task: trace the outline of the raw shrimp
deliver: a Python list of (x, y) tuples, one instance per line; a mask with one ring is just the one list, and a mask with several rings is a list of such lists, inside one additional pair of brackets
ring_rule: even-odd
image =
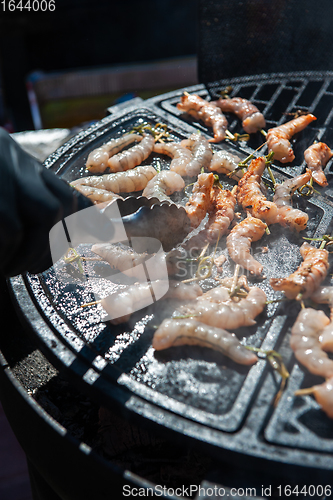
[(112, 324), (118, 324), (129, 321), (132, 313), (145, 307), (155, 302), (154, 297), (162, 295), (160, 300), (170, 299), (171, 298), (181, 300), (192, 300), (201, 295), (202, 291), (198, 284), (185, 284), (181, 282), (157, 280), (149, 283), (138, 283), (129, 286), (125, 289), (116, 292), (102, 299), (101, 304), (110, 316)]
[(260, 186), (261, 177), (266, 166), (266, 157), (260, 157), (252, 160), (246, 172), (240, 180), (238, 184), (237, 195), (237, 202), (242, 205), (243, 209), (250, 212), (252, 216), (265, 221), (268, 225), (277, 222), (278, 209), (274, 202), (268, 201), (262, 192)]
[(113, 193), (127, 193), (136, 191), (140, 191), (146, 187), (148, 183), (157, 173), (153, 166), (148, 165), (148, 166), (137, 167), (129, 171), (107, 174), (99, 176), (93, 176), (85, 177), (72, 181), (71, 184), (76, 188), (79, 186), (88, 186), (99, 189), (110, 191)]
[(169, 280), (169, 290), (163, 298), (183, 300), (193, 300), (202, 295), (203, 293), (201, 287), (196, 283), (184, 283), (180, 281)]
[(333, 286), (324, 286), (318, 288), (311, 296), (311, 300), (317, 303), (324, 304), (328, 304), (330, 308), (331, 312), (331, 323), (325, 327), (321, 334), (320, 340), (322, 349), (326, 351), (333, 351)]
[(210, 348), (219, 351), (234, 361), (244, 365), (252, 365), (258, 361), (257, 356), (252, 352), (248, 350), (241, 344), (234, 333), (230, 333), (220, 328), (216, 328), (205, 325), (193, 319), (165, 319), (154, 334), (152, 344), (153, 348), (157, 350), (162, 350), (173, 346), (186, 345), (197, 345)]
[(333, 155), (331, 149), (324, 143), (320, 142), (314, 144), (308, 148), (304, 152), (304, 158), (307, 165), (311, 171), (314, 181), (318, 184), (323, 187), (328, 185), (326, 177), (323, 171), (323, 167), (325, 167), (328, 161)]
[(95, 203), (102, 203), (109, 202), (113, 201), (117, 199), (124, 199), (120, 196), (110, 191), (89, 186), (78, 184), (73, 186), (74, 188)]
[[(123, 290), (111, 294), (103, 299), (101, 302), (102, 307), (106, 310), (110, 317), (110, 322), (113, 324), (120, 324), (129, 321), (130, 318), (133, 312), (140, 310), (153, 303), (153, 294), (152, 296), (153, 289), (151, 283), (140, 283), (138, 284), (132, 285)], [(166, 287), (168, 286), (166, 282)]]
[(320, 339), (320, 335), (324, 328), (331, 323), (329, 319), (323, 311), (307, 308), (301, 310), (291, 331), (290, 345), (293, 350), (298, 361), (306, 367), (312, 374), (321, 376), (327, 378), (333, 376), (333, 362), (324, 351)]
[(302, 115), (286, 123), (268, 130), (267, 137), (267, 143), (269, 152), (274, 151), (274, 160), (277, 160), (283, 163), (287, 163), (293, 161), (295, 157), (291, 145), (289, 141), (293, 135), (301, 131), (314, 120), (316, 120), (315, 116), (311, 114)]
[(314, 395), (316, 400), (321, 407), (324, 412), (326, 413), (329, 418), (333, 418), (333, 376), (321, 384), (313, 386), (311, 391)]
[[(123, 245), (116, 245), (109, 243), (99, 243), (92, 246), (91, 250), (107, 262), (109, 263), (112, 269), (117, 270), (131, 277), (141, 280), (146, 280), (146, 274), (143, 268), (142, 264), (146, 262), (149, 258), (155, 257), (154, 263), (154, 267), (158, 268), (159, 260), (156, 260), (156, 254), (139, 253), (128, 247)], [(168, 275), (175, 275), (179, 270), (176, 259), (172, 259), (172, 255), (168, 258), (169, 254), (165, 254), (162, 252), (157, 259), (161, 259), (161, 266), (163, 263), (162, 272), (166, 263)]]
[[(199, 321), (210, 326), (228, 329), (235, 329), (244, 326), (250, 326), (256, 323), (254, 318), (264, 310), (266, 299), (266, 294), (259, 287), (252, 287), (246, 298), (244, 298), (237, 302), (230, 298), (229, 291), (223, 287), (217, 287), (211, 295), (198, 297), (195, 301), (185, 306), (182, 306), (174, 312), (173, 317), (182, 316), (193, 316)], [(217, 300), (221, 296), (221, 301)]]
[(192, 228), (198, 227), (201, 222), (204, 218), (211, 204), (211, 191), (214, 181), (214, 175), (211, 173), (202, 173), (204, 174), (199, 174), (197, 182), (194, 184), (191, 196), (185, 207), (186, 212), (191, 221)]
[(155, 141), (154, 137), (150, 134), (144, 134), (142, 141), (138, 144), (127, 150), (111, 157), (108, 161), (108, 165), (112, 173), (113, 172), (120, 172), (131, 169), (139, 165), (150, 155), (153, 150), (154, 145)]
[(186, 171), (187, 166), (192, 160), (192, 154), (190, 150), (176, 142), (171, 142), (169, 143), (156, 143), (153, 148), (154, 152), (166, 155), (171, 157), (172, 159), (169, 169), (183, 176), (182, 172)]
[(207, 242), (211, 244), (216, 242), (220, 237), (226, 233), (234, 217), (234, 212), (236, 203), (236, 199), (229, 190), (222, 190), (217, 186), (213, 186), (211, 193), (211, 203), (208, 209), (209, 217), (204, 229), (189, 239), (184, 246), (185, 249), (188, 253), (191, 249), (199, 248), (203, 248)]
[(198, 120), (202, 120), (205, 125), (213, 128), (214, 138), (209, 140), (209, 142), (219, 142), (225, 139), (228, 123), (220, 108), (197, 95), (185, 93), (181, 97), (181, 102), (177, 104), (177, 108), (182, 111), (186, 112)]
[[(219, 150), (213, 154), (212, 160), (209, 167), (209, 170), (214, 172), (228, 174), (231, 172), (233, 172), (241, 161), (241, 160), (238, 156), (231, 153), (225, 150)], [(234, 172), (234, 174), (230, 176), (232, 179), (237, 180), (241, 179), (243, 175), (243, 171), (240, 169)]]
[(89, 154), (86, 164), (86, 168), (90, 171), (94, 173), (101, 173), (105, 171), (108, 166), (108, 161), (110, 157), (116, 154), (124, 148), (135, 141), (139, 142), (142, 140), (142, 136), (137, 134), (127, 134), (115, 139), (114, 139), (94, 150)]
[(197, 303), (200, 300), (210, 301), (216, 303), (226, 302), (230, 300), (230, 292), (228, 288), (223, 285), (222, 285), (215, 287), (204, 293), (197, 299)]
[(263, 269), (262, 264), (255, 260), (251, 253), (251, 243), (260, 239), (264, 235), (267, 225), (259, 219), (252, 217), (247, 217), (233, 228), (227, 238), (227, 247), (229, 254), (233, 261), (240, 265), (254, 274), (260, 275)]
[(192, 157), (191, 161), (187, 164), (185, 168), (174, 169), (178, 174), (185, 176), (197, 176), (200, 172), (202, 168), (207, 169), (210, 164), (213, 154), (210, 148), (208, 140), (201, 135), (202, 134), (194, 133), (187, 139), (180, 142), (181, 146), (188, 148), (192, 153)]
[(311, 178), (311, 171), (307, 169), (306, 173), (285, 181), (283, 183), (275, 185), (275, 193), (273, 197), (273, 201), (278, 208), (278, 216), (277, 220), (280, 225), (294, 229), (298, 232), (306, 228), (309, 216), (300, 210), (293, 208), (291, 199), (295, 190), (306, 184)]
[(146, 280), (146, 276), (142, 266), (143, 263), (151, 256), (146, 253), (138, 253), (128, 247), (115, 245), (108, 243), (97, 243), (92, 246), (91, 250), (109, 263), (112, 269), (120, 271), (130, 277), (133, 277), (142, 280), (142, 279)]
[(285, 278), (271, 278), (270, 283), (273, 289), (277, 291), (283, 291), (288, 299), (295, 299), (300, 293), (303, 299), (311, 296), (325, 278), (327, 274), (329, 266), (328, 261), (328, 251), (324, 249), (318, 249), (305, 242), (300, 248), (300, 252), (304, 260), (299, 268), (289, 276)]
[(231, 112), (235, 114), (238, 118), (242, 120), (242, 125), (245, 131), (250, 134), (255, 132), (266, 127), (266, 123), (265, 119), (263, 115), (256, 106), (246, 99), (238, 97), (232, 98), (221, 98), (213, 102), (224, 112)]
[(178, 173), (167, 170), (164, 170), (156, 175), (156, 176), (149, 181), (142, 194), (144, 196), (148, 198), (156, 197), (161, 201), (166, 200), (171, 201), (169, 196), (176, 191), (180, 191), (185, 188), (185, 183), (182, 177)]

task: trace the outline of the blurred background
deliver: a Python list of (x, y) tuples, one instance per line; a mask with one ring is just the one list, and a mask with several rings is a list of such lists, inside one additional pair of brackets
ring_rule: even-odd
[(12, 132), (45, 128), (63, 127), (70, 128), (105, 116), (105, 109), (112, 105), (137, 96), (147, 98), (170, 90), (197, 83), (196, 38), (197, 14), (195, 1), (181, 0), (146, 0), (138, 1), (102, 0), (55, 0), (55, 11), (47, 12), (27, 10), (3, 11), (3, 4), (0, 14), (0, 125)]

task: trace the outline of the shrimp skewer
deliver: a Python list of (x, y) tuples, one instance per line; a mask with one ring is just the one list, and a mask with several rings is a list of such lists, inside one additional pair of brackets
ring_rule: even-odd
[(226, 233), (234, 217), (234, 212), (236, 204), (236, 199), (229, 190), (222, 190), (217, 186), (213, 186), (211, 194), (212, 206), (210, 210), (209, 209), (210, 214), (208, 222), (207, 235), (207, 239), (209, 243), (217, 242), (218, 238)]
[(328, 184), (326, 177), (323, 171), (323, 167), (325, 167), (330, 158), (333, 156), (331, 149), (324, 143), (320, 142), (314, 144), (308, 148), (304, 152), (304, 159), (312, 173), (313, 178), (316, 183), (323, 187), (327, 186)]
[(295, 157), (291, 145), (289, 141), (293, 135), (301, 131), (309, 125), (313, 120), (317, 120), (315, 116), (311, 114), (303, 115), (281, 125), (268, 130), (267, 137), (267, 143), (269, 152), (274, 151), (274, 159), (283, 163), (287, 163), (293, 161)]
[(142, 163), (151, 153), (155, 144), (155, 140), (153, 136), (149, 134), (144, 134), (142, 141), (138, 144), (127, 150), (109, 158), (108, 163), (111, 172), (120, 172), (131, 169)]
[(311, 178), (311, 171), (307, 169), (306, 173), (286, 181), (281, 184), (275, 184), (275, 193), (273, 197), (273, 201), (278, 208), (278, 216), (277, 220), (280, 225), (294, 229), (298, 232), (306, 228), (309, 216), (300, 210), (293, 208), (291, 198), (295, 190), (306, 184)]
[(198, 284), (186, 284), (174, 281), (169, 282), (161, 280), (157, 280), (149, 283), (140, 283), (128, 286), (127, 288), (113, 293), (101, 300), (101, 305), (109, 315), (112, 324), (120, 324), (129, 321), (132, 313), (152, 304), (154, 301), (153, 296), (161, 296), (160, 300), (170, 299), (171, 298), (179, 300), (192, 300), (201, 295), (202, 291)]
[(234, 361), (244, 365), (251, 365), (257, 362), (258, 359), (256, 355), (245, 348), (239, 341), (234, 333), (230, 333), (221, 328), (216, 328), (205, 325), (193, 319), (165, 319), (155, 333), (153, 339), (152, 345), (155, 350), (162, 350), (173, 346), (186, 345), (197, 345), (214, 349), (224, 354)]
[(310, 308), (306, 308), (301, 310), (291, 331), (290, 345), (293, 350), (298, 361), (304, 365), (311, 373), (327, 378), (333, 376), (333, 362), (324, 351), (320, 338), (321, 333), (330, 323), (329, 318), (325, 315), (323, 311), (317, 310)]
[(109, 263), (111, 268), (119, 271), (127, 275), (127, 276), (136, 278), (140, 280), (146, 280), (146, 275), (141, 265), (150, 257), (147, 253), (138, 253), (132, 250), (130, 247), (118, 246), (108, 243), (97, 243), (92, 246), (91, 250)]
[(148, 183), (157, 173), (153, 166), (147, 165), (149, 166), (141, 166), (125, 172), (121, 172), (101, 175), (102, 176), (93, 176), (85, 177), (72, 181), (71, 184), (76, 188), (79, 186), (87, 186), (98, 189), (110, 191), (113, 193), (127, 193), (136, 191), (140, 191), (146, 187)]
[(181, 175), (186, 175), (191, 177), (196, 176), (201, 172), (201, 168), (207, 169), (210, 164), (213, 154), (210, 148), (208, 140), (201, 135), (194, 132), (188, 139), (181, 141), (181, 146), (188, 148), (192, 153), (192, 157), (191, 161), (187, 164), (185, 168), (175, 170)]
[(192, 153), (185, 147), (178, 143), (174, 142), (168, 143), (156, 143), (154, 146), (153, 151), (157, 153), (166, 155), (171, 157), (172, 159), (169, 169), (181, 175), (185, 175), (181, 172), (186, 172), (187, 166), (192, 160)]
[(240, 180), (238, 184), (237, 195), (237, 202), (242, 205), (243, 209), (250, 212), (252, 216), (262, 220), (269, 224), (277, 222), (278, 210), (276, 204), (273, 202), (268, 201), (262, 192), (260, 185), (261, 177), (266, 166), (266, 157), (258, 157), (260, 158), (253, 159), (250, 164), (247, 171)]
[(194, 228), (198, 227), (201, 222), (204, 218), (211, 204), (211, 198), (210, 194), (214, 181), (214, 175), (211, 173), (202, 173), (204, 174), (199, 174), (197, 182), (194, 184), (191, 196), (185, 207), (186, 212), (191, 222), (191, 227)]
[(305, 389), (301, 389), (295, 392), (296, 397), (297, 396), (313, 394), (317, 402), (321, 407), (322, 410), (326, 413), (329, 418), (333, 418), (333, 377), (330, 377), (323, 383), (319, 385), (316, 385), (310, 388)]
[(142, 136), (137, 134), (126, 134), (118, 138), (110, 141), (98, 148), (90, 152), (86, 163), (86, 167), (90, 172), (95, 173), (101, 173), (105, 171), (108, 166), (108, 161), (110, 157), (116, 154), (127, 146), (134, 142), (139, 142), (142, 140)]
[(209, 167), (209, 170), (213, 172), (228, 174), (231, 172), (236, 171), (230, 177), (235, 180), (238, 180), (242, 178), (243, 174), (242, 170), (235, 171), (238, 165), (242, 161), (239, 157), (225, 150), (221, 150), (214, 153)]
[(171, 201), (169, 196), (176, 191), (180, 191), (185, 188), (185, 183), (183, 179), (180, 175), (175, 172), (164, 170), (152, 178), (148, 183), (143, 191), (142, 195), (148, 198), (156, 197), (161, 201), (168, 200), (166, 201)]
[(169, 290), (163, 298), (166, 299), (192, 300), (198, 297), (202, 296), (203, 293), (201, 287), (196, 283), (184, 283), (180, 281), (170, 280), (169, 283)]
[(190, 238), (184, 247), (186, 251), (197, 248), (198, 249), (203, 247), (207, 242), (210, 244), (214, 243), (222, 236), (226, 233), (234, 217), (234, 212), (236, 204), (236, 199), (229, 190), (222, 190), (217, 186), (213, 186), (211, 193), (211, 206), (208, 208), (209, 218), (204, 229), (194, 236)]
[(87, 197), (96, 204), (101, 203), (109, 202), (113, 201), (117, 199), (124, 199), (120, 196), (110, 191), (89, 186), (78, 184), (73, 186), (76, 190), (80, 192)]
[[(266, 294), (259, 287), (252, 287), (246, 298), (241, 299), (238, 303), (230, 298), (228, 290), (224, 290), (224, 287), (218, 287), (222, 290), (215, 291), (213, 297), (210, 295), (203, 295), (190, 304), (181, 307), (173, 313), (173, 317), (178, 316), (193, 316), (199, 321), (210, 326), (228, 329), (235, 329), (244, 326), (250, 326), (256, 323), (254, 318), (264, 310), (266, 299)], [(229, 299), (225, 300), (228, 295)], [(221, 299), (219, 301), (219, 294)]]
[(324, 286), (318, 288), (311, 296), (311, 300), (317, 303), (324, 304), (328, 304), (330, 308), (331, 313), (330, 317), (331, 321), (329, 325), (325, 327), (321, 334), (320, 340), (322, 349), (326, 351), (333, 351), (333, 286)]
[[(128, 247), (115, 245), (108, 243), (97, 243), (92, 246), (91, 250), (98, 255), (104, 260), (110, 264), (110, 266), (113, 270), (117, 270), (125, 274), (130, 277), (136, 278), (140, 281), (145, 281), (147, 277), (142, 265), (150, 258), (154, 257), (156, 254), (139, 253)], [(157, 259), (161, 259), (161, 264), (166, 263), (168, 274), (171, 275), (177, 274), (179, 269), (172, 253), (167, 254), (161, 253)], [(154, 262), (154, 267), (158, 268), (158, 260)]]
[(295, 299), (301, 294), (302, 298), (307, 298), (311, 296), (325, 278), (327, 274), (329, 266), (328, 261), (328, 251), (324, 249), (318, 249), (305, 242), (300, 249), (300, 253), (304, 260), (299, 268), (289, 276), (285, 278), (270, 278), (270, 284), (275, 291), (283, 291), (288, 299)]
[(255, 132), (266, 127), (266, 123), (265, 119), (263, 115), (256, 106), (246, 99), (238, 97), (232, 98), (220, 98), (216, 101), (214, 101), (215, 105), (219, 107), (223, 112), (231, 112), (235, 114), (238, 118), (242, 120), (242, 125), (245, 131), (250, 134)]
[(227, 238), (227, 248), (230, 256), (234, 262), (256, 275), (260, 275), (264, 267), (251, 255), (251, 243), (259, 240), (264, 235), (267, 225), (259, 219), (252, 217), (247, 217), (233, 228)]
[(182, 111), (186, 112), (198, 120), (202, 120), (205, 125), (213, 128), (214, 138), (209, 140), (209, 142), (219, 142), (225, 139), (228, 123), (226, 118), (218, 107), (212, 103), (207, 101), (196, 94), (191, 94), (185, 93), (181, 97), (181, 102), (177, 104), (177, 108)]

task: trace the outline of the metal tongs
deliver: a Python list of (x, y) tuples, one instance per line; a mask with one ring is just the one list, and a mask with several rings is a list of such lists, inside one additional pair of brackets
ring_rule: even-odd
[[(164, 251), (169, 251), (185, 239), (191, 229), (190, 221), (184, 208), (175, 204), (165, 201), (161, 202), (156, 198), (148, 198), (142, 196), (138, 197), (129, 197), (124, 200), (118, 199), (116, 202), (121, 216), (120, 220), (112, 218), (112, 221), (115, 226), (122, 225), (125, 229), (128, 238), (135, 237), (141, 237), (154, 238), (162, 244)], [(101, 211), (104, 215), (108, 216), (108, 210), (109, 204)]]

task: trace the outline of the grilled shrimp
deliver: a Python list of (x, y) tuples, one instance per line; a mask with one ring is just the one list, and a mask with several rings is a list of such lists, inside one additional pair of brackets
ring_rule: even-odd
[(328, 184), (326, 177), (323, 171), (323, 167), (325, 167), (330, 158), (333, 156), (331, 149), (324, 143), (320, 142), (314, 144), (308, 148), (304, 152), (304, 158), (307, 165), (311, 171), (314, 181), (321, 186), (327, 186)]
[(285, 278), (271, 278), (270, 283), (273, 289), (277, 291), (283, 291), (288, 299), (295, 299), (300, 293), (304, 299), (310, 297), (325, 278), (327, 274), (329, 266), (328, 261), (328, 251), (324, 249), (318, 249), (305, 242), (300, 248), (300, 252), (304, 260), (299, 268), (289, 276)]
[[(225, 150), (221, 150), (214, 153), (209, 167), (209, 170), (213, 172), (228, 174), (235, 170), (241, 160), (239, 157)], [(235, 180), (242, 178), (243, 174), (242, 170), (238, 170), (232, 175), (230, 177)]]
[(140, 143), (125, 151), (117, 154), (109, 158), (108, 163), (111, 172), (120, 172), (131, 169), (139, 165), (150, 155), (153, 150), (154, 145), (155, 141), (153, 136), (149, 134), (144, 134), (142, 141)]
[(242, 205), (243, 209), (250, 212), (252, 216), (265, 221), (268, 225), (277, 222), (278, 209), (274, 202), (268, 201), (262, 192), (260, 186), (261, 177), (266, 165), (266, 161), (265, 157), (258, 157), (260, 158), (253, 159), (250, 164), (247, 171), (240, 180), (238, 184), (237, 195), (237, 202)]
[(73, 186), (76, 190), (80, 192), (87, 197), (96, 204), (101, 203), (109, 202), (113, 201), (117, 199), (124, 199), (120, 196), (110, 191), (103, 189), (96, 188), (89, 186), (78, 184)]
[(142, 136), (137, 134), (126, 134), (116, 139), (114, 139), (94, 150), (89, 154), (86, 164), (86, 168), (90, 171), (94, 173), (101, 173), (105, 171), (108, 166), (108, 161), (111, 156), (115, 155), (124, 148), (130, 144), (134, 142), (139, 142), (142, 140)]
[(298, 232), (306, 228), (309, 216), (300, 210), (293, 208), (291, 198), (295, 190), (306, 184), (311, 178), (311, 171), (307, 169), (306, 173), (285, 181), (281, 184), (275, 184), (275, 193), (273, 199), (273, 201), (278, 208), (278, 216), (277, 220), (280, 225), (294, 229)]
[(263, 269), (262, 264), (255, 260), (251, 253), (251, 243), (260, 239), (264, 235), (267, 225), (259, 219), (252, 217), (247, 217), (233, 228), (227, 238), (227, 248), (230, 256), (233, 261), (256, 275), (260, 275)]
[(215, 291), (215, 297), (208, 296), (208, 297), (203, 296), (199, 297), (191, 303), (180, 307), (174, 312), (173, 317), (182, 316), (193, 316), (199, 321), (210, 326), (228, 329), (235, 329), (244, 326), (250, 326), (256, 323), (254, 318), (264, 310), (266, 299), (266, 295), (259, 287), (252, 287), (246, 298), (242, 298), (238, 303), (231, 299), (224, 300), (229, 292), (224, 291), (222, 286), (221, 295), (222, 301), (217, 301), (216, 296), (219, 292)]
[(310, 308), (306, 308), (301, 310), (291, 331), (290, 345), (293, 350), (298, 361), (301, 363), (313, 374), (328, 378), (333, 376), (333, 362), (324, 351), (320, 338), (321, 333), (325, 327), (330, 324), (329, 318), (325, 315), (323, 311), (317, 310)]
[(246, 349), (239, 341), (234, 333), (230, 333), (220, 328), (216, 328), (205, 325), (193, 319), (165, 319), (154, 334), (152, 344), (153, 348), (157, 350), (162, 350), (173, 346), (186, 345), (197, 345), (210, 348), (219, 351), (234, 361), (244, 365), (251, 365), (257, 362), (258, 358), (254, 353)]
[(274, 160), (277, 160), (283, 163), (287, 163), (293, 161), (295, 157), (291, 145), (289, 141), (293, 135), (301, 131), (317, 118), (311, 114), (306, 115), (302, 115), (286, 123), (268, 130), (267, 137), (267, 143), (269, 151), (274, 151)]
[(153, 148), (154, 152), (166, 155), (171, 157), (172, 159), (169, 169), (183, 176), (182, 172), (186, 171), (187, 165), (191, 162), (192, 158), (192, 154), (190, 150), (178, 143), (174, 142), (168, 143), (156, 143)]
[(198, 227), (201, 222), (204, 218), (211, 204), (211, 191), (214, 181), (214, 175), (211, 173), (202, 173), (204, 174), (199, 174), (197, 182), (194, 184), (191, 196), (185, 207), (187, 214), (191, 221), (192, 228)]
[(207, 169), (210, 164), (213, 154), (210, 148), (208, 140), (201, 135), (194, 132), (188, 139), (181, 141), (181, 146), (188, 148), (192, 153), (192, 158), (190, 162), (183, 168), (178, 168), (174, 170), (181, 175), (186, 176), (197, 176), (200, 172), (202, 168)]
[(127, 193), (136, 191), (140, 191), (146, 187), (148, 183), (157, 173), (153, 166), (141, 166), (125, 172), (112, 173), (99, 176), (93, 176), (85, 177), (72, 181), (71, 183), (76, 189), (79, 186), (88, 186), (92, 188), (109, 191), (113, 193)]
[(169, 298), (181, 300), (193, 300), (199, 297), (203, 294), (201, 287), (196, 283), (184, 283), (179, 281), (169, 280), (169, 289), (165, 296), (163, 297), (164, 299)]
[(318, 288), (311, 296), (311, 300), (317, 303), (324, 304), (328, 304), (330, 308), (331, 312), (331, 323), (325, 327), (321, 334), (320, 340), (322, 349), (326, 351), (333, 351), (333, 286), (324, 286)]
[(219, 108), (212, 103), (207, 101), (196, 94), (189, 95), (188, 93), (181, 96), (181, 102), (177, 104), (177, 108), (182, 111), (186, 112), (198, 120), (202, 120), (205, 125), (213, 128), (214, 138), (209, 140), (209, 142), (219, 142), (225, 139), (228, 123), (220, 108)]
[(256, 106), (246, 99), (238, 97), (232, 98), (221, 98), (213, 102), (224, 112), (230, 112), (236, 114), (237, 117), (242, 120), (242, 125), (245, 131), (250, 134), (255, 132), (266, 127), (266, 123), (265, 119), (263, 115)]

